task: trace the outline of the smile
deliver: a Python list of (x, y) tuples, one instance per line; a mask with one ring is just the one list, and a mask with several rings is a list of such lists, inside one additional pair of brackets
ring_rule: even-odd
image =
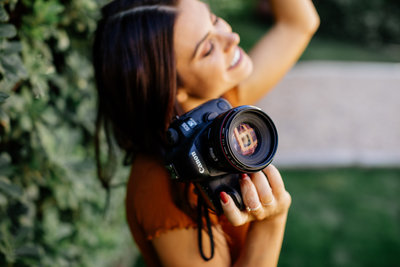
[(229, 69), (231, 69), (237, 66), (240, 62), (242, 57), (242, 53), (240, 48), (238, 47), (237, 47), (234, 53), (234, 55), (229, 67)]

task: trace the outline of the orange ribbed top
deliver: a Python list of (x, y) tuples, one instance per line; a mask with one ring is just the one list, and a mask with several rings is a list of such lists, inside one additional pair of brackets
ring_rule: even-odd
[[(138, 156), (132, 165), (130, 178), (127, 186), (126, 201), (126, 214), (131, 233), (142, 254), (147, 266), (161, 266), (155, 250), (152, 244), (151, 240), (161, 234), (174, 229), (185, 228), (197, 228), (197, 223), (194, 221), (174, 204), (173, 197), (171, 190), (171, 181), (168, 173), (162, 163), (154, 159), (142, 156)], [(216, 215), (210, 213), (210, 218), (213, 224), (219, 224), (228, 238), (228, 244), (233, 263), (239, 254), (247, 234), (248, 224), (240, 227), (235, 227), (230, 224), (224, 216), (217, 217)], [(197, 197), (193, 190), (195, 186), (191, 186), (189, 194), (189, 200), (191, 204), (196, 204)], [(197, 240), (192, 241), (197, 243)]]

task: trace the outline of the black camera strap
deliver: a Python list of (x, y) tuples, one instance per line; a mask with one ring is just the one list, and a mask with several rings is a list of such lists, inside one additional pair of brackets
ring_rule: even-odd
[[(212, 231), (211, 224), (209, 216), (209, 211), (207, 205), (205, 205), (203, 200), (201, 196), (199, 194), (198, 196), (198, 219), (197, 217), (198, 223), (198, 243), (201, 256), (205, 261), (208, 261), (212, 259), (214, 255), (214, 243)], [(203, 249), (202, 234), (203, 222), (202, 217), (203, 219), (203, 213), (206, 220), (208, 236), (209, 236), (210, 242), (211, 255), (209, 257), (205, 256)]]

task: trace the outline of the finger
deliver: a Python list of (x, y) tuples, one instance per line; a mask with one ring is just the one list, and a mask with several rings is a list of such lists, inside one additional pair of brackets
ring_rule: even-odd
[(250, 177), (257, 190), (258, 195), (260, 201), (263, 206), (266, 206), (271, 205), (274, 200), (274, 196), (273, 195), (272, 190), (264, 173), (260, 172), (256, 172), (258, 173), (254, 173), (250, 174)]
[(255, 186), (248, 175), (247, 174), (243, 174), (240, 179), (241, 189), (244, 204), (246, 207), (247, 211), (253, 215), (254, 217), (258, 219), (262, 217), (263, 212), (262, 205), (258, 196), (257, 190)]
[(233, 200), (226, 192), (222, 191), (220, 194), (220, 200), (222, 208), (226, 217), (234, 226), (238, 226), (242, 225), (247, 222), (248, 218), (248, 214), (244, 212), (242, 212), (238, 209)]
[(267, 177), (269, 184), (272, 190), (273, 194), (279, 195), (285, 192), (285, 187), (281, 176), (279, 172), (276, 167), (271, 164), (267, 166), (263, 171)]

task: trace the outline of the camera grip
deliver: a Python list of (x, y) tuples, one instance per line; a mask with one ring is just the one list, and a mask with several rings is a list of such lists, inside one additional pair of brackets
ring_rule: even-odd
[(231, 196), (235, 204), (240, 210), (244, 210), (245, 208), (240, 188), (239, 178), (240, 179), (239, 174), (228, 174), (226, 175), (218, 176), (211, 180), (206, 182), (202, 182), (197, 184), (196, 185), (205, 201), (209, 207), (213, 210), (219, 215), (223, 213), (223, 211), (220, 200), (220, 193), (223, 191)]

